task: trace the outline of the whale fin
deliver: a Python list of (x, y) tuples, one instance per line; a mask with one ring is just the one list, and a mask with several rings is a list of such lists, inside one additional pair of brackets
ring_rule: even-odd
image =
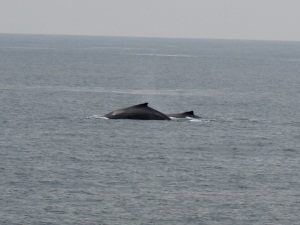
[(194, 118), (202, 118), (194, 114), (194, 111), (187, 111), (182, 113), (176, 114), (166, 114), (170, 117), (179, 118), (189, 118), (187, 117)]
[(183, 114), (188, 115), (194, 115), (194, 111), (186, 111), (188, 112), (184, 112)]
[(147, 101), (146, 103), (144, 103), (132, 106), (133, 107), (147, 107), (148, 105)]
[(202, 118), (200, 116), (194, 115), (194, 111), (186, 111), (188, 112), (184, 112), (183, 115), (185, 115), (187, 117), (198, 118)]

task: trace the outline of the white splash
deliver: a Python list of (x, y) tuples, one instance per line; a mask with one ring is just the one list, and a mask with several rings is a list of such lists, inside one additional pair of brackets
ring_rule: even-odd
[(89, 117), (86, 118), (93, 119), (107, 119), (109, 118), (99, 115), (93, 115)]

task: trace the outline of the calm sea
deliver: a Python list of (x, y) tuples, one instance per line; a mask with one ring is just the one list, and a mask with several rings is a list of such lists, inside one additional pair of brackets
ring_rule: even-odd
[[(67, 36), (2, 35), (0, 37), (0, 193), (0, 224), (138, 224), (170, 224), (233, 225), (300, 224), (300, 42), (201, 40)], [(100, 117), (106, 113), (121, 108), (149, 101), (149, 106), (166, 113), (176, 113), (193, 110), (202, 119), (191, 121), (187, 120), (157, 121), (110, 120)]]

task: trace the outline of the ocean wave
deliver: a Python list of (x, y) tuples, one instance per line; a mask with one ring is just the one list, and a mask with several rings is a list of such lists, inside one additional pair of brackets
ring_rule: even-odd
[(214, 95), (218, 92), (214, 91), (207, 90), (187, 89), (164, 89), (160, 90), (152, 89), (145, 89), (141, 90), (135, 89), (114, 89), (99, 87), (92, 88), (90, 87), (77, 87), (55, 86), (35, 86), (13, 85), (7, 85), (1, 86), (0, 84), (0, 90), (37, 90), (41, 89), (44, 91), (48, 91), (57, 92), (61, 91), (66, 92), (74, 92), (97, 93), (110, 93), (119, 94), (142, 95), (150, 95), (173, 96), (209, 96)]
[(196, 58), (199, 56), (184, 54), (158, 54), (142, 53), (128, 53), (125, 55), (141, 56), (146, 56), (161, 57), (174, 57), (189, 58)]

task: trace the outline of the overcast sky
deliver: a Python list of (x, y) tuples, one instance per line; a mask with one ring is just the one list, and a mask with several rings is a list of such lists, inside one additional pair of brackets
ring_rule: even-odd
[(111, 36), (167, 37), (192, 38), (235, 39), (280, 40), (293, 40), (300, 41), (300, 0), (0, 0), (0, 33), (47, 34), (88, 35)]

